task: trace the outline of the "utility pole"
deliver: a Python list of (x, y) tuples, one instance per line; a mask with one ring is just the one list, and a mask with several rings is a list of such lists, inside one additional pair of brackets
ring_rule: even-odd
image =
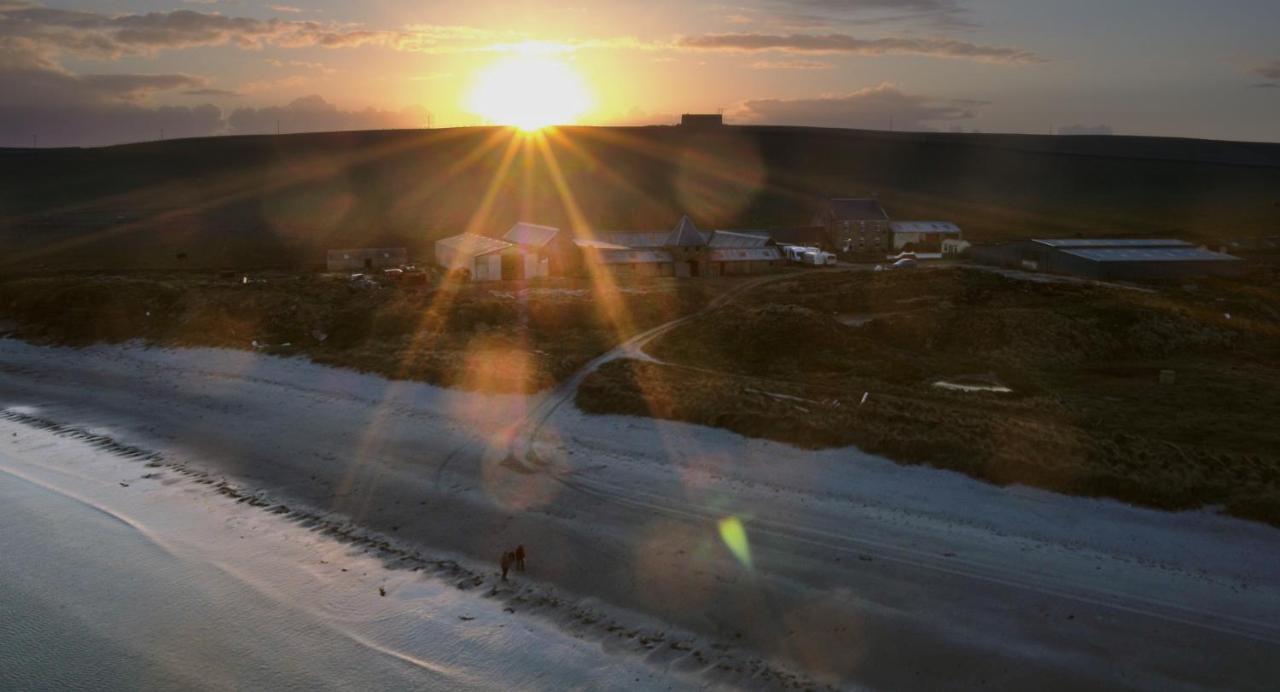
[(276, 120), (276, 134), (280, 136), (280, 122), (278, 118)]

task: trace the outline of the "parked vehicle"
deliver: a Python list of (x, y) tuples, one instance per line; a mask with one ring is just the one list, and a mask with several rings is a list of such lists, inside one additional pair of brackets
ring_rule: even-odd
[(781, 248), (785, 259), (789, 262), (809, 266), (834, 266), (837, 262), (837, 258), (833, 253), (829, 253), (815, 247), (788, 245)]

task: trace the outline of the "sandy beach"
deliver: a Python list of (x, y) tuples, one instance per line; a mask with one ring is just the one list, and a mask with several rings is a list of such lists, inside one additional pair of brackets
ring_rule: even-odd
[[(533, 443), (532, 465), (510, 457), (512, 436), (539, 398), (462, 393), (244, 352), (105, 346), (65, 350), (0, 339), (0, 405), (7, 413), (6, 428), (34, 429), (42, 421), (155, 453), (164, 465), (264, 504), (254, 511), (268, 516), (273, 507), (384, 536), (388, 546), (431, 562), (451, 559), (480, 591), (493, 585), (499, 551), (520, 542), (530, 549), (528, 583), (558, 603), (533, 615), (606, 651), (618, 651), (707, 683), (768, 688), (798, 682), (788, 668), (833, 685), (901, 689), (1026, 688), (1265, 689), (1280, 670), (1280, 530), (1204, 512), (1169, 513), (1015, 487), (999, 488), (941, 470), (903, 466), (850, 449), (809, 452), (696, 426), (627, 417), (592, 417), (564, 404), (549, 414)], [(625, 635), (630, 629), (669, 633), (651, 650)], [(445, 578), (438, 565), (427, 579)]]

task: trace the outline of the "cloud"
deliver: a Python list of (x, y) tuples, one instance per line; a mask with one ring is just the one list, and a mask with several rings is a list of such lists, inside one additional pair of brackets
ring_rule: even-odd
[(762, 70), (814, 70), (829, 69), (834, 66), (830, 63), (808, 60), (783, 60), (779, 61), (765, 60), (752, 62), (751, 69)]
[(1280, 88), (1280, 84), (1273, 82), (1264, 82), (1262, 83), (1258, 83), (1252, 84), (1250, 88), (1259, 89), (1269, 89)]
[(777, 18), (812, 26), (835, 23), (876, 24), (911, 21), (925, 21), (939, 27), (957, 28), (975, 26), (969, 18), (970, 12), (956, 0), (766, 0), (765, 5)]
[(316, 95), (310, 95), (293, 101), (283, 107), (241, 108), (232, 112), (227, 120), (227, 131), (231, 134), (274, 134), (278, 130), (285, 133), (327, 131), (410, 128), (423, 127), (427, 120), (427, 111), (419, 107), (412, 107), (399, 111), (393, 111), (369, 108), (361, 110), (343, 110)]
[(1113, 135), (1114, 131), (1110, 126), (1102, 124), (1092, 126), (1088, 126), (1076, 124), (1068, 126), (1059, 127), (1057, 131), (1058, 135), (1075, 136), (1100, 136)]
[(228, 45), (252, 50), (266, 46), (348, 48), (373, 45), (400, 50), (427, 52), (447, 50), (453, 42), (496, 37), (494, 33), (472, 27), (419, 25), (393, 30), (371, 30), (330, 22), (235, 17), (186, 9), (132, 14), (110, 14), (88, 11), (50, 8), (19, 0), (0, 0), (0, 50), (21, 50), (48, 58), (61, 52), (96, 58), (114, 58), (126, 55), (151, 54), (161, 50)]
[(1276, 59), (1264, 64), (1257, 66), (1250, 70), (1254, 74), (1269, 79), (1280, 79), (1280, 59)]
[(77, 76), (56, 70), (35, 68), (0, 70), (0, 146), (30, 146), (33, 135), (38, 135), (40, 146), (89, 146), (159, 138), (163, 132), (165, 137), (189, 137), (215, 134), (222, 129), (221, 111), (214, 105), (149, 107), (143, 102), (151, 93), (180, 89), (201, 88), (206, 80), (188, 75), (153, 75), (131, 74)]
[(1019, 64), (1046, 62), (1043, 58), (1026, 49), (1015, 47), (987, 46), (942, 37), (928, 38), (898, 37), (862, 39), (846, 34), (792, 34), (782, 35), (751, 33), (721, 33), (681, 37), (676, 44), (685, 49), (730, 52), (756, 52), (771, 51), (804, 54), (836, 54), (871, 55), (901, 54), (977, 60), (984, 62)]
[(182, 91), (181, 95), (192, 96), (217, 97), (223, 97), (240, 96), (239, 92), (224, 89), (212, 88), (200, 88)]
[(932, 130), (932, 123), (970, 119), (976, 116), (975, 107), (956, 101), (941, 101), (922, 96), (906, 94), (893, 85), (886, 83), (847, 94), (798, 99), (765, 99), (744, 101), (725, 115), (732, 122), (767, 124), (870, 129)]
[(303, 9), (295, 6), (280, 4), (268, 4), (267, 8), (277, 12), (293, 14), (299, 14), (305, 12)]

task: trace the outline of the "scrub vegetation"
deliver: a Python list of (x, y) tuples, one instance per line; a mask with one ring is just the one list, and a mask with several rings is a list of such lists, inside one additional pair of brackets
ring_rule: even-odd
[[(1243, 280), (1202, 280), (1193, 285), (1156, 286), (1151, 292), (1077, 283), (1039, 283), (969, 268), (907, 272), (812, 273), (763, 285), (734, 303), (670, 332), (645, 349), (661, 362), (614, 361), (585, 380), (577, 404), (588, 412), (645, 415), (704, 424), (811, 448), (853, 446), (903, 462), (928, 464), (998, 483), (1021, 483), (1074, 494), (1104, 496), (1171, 510), (1221, 504), (1229, 514), (1280, 524), (1280, 363), (1280, 271), (1265, 267)], [(934, 386), (937, 381), (1006, 386), (1013, 392), (955, 391)]]
[[(313, 361), (456, 388), (497, 392), (530, 392), (547, 388), (636, 331), (674, 319), (700, 307), (725, 283), (660, 280), (598, 291), (582, 280), (551, 280), (530, 286), (441, 284), (436, 286), (386, 286), (374, 289), (351, 286), (345, 277), (308, 274), (264, 274), (249, 278), (187, 273), (27, 277), (0, 282), (0, 330), (32, 342), (80, 346), (94, 343), (139, 340), (151, 345), (222, 347), (310, 357)], [(604, 310), (610, 304), (631, 318), (617, 328)]]

